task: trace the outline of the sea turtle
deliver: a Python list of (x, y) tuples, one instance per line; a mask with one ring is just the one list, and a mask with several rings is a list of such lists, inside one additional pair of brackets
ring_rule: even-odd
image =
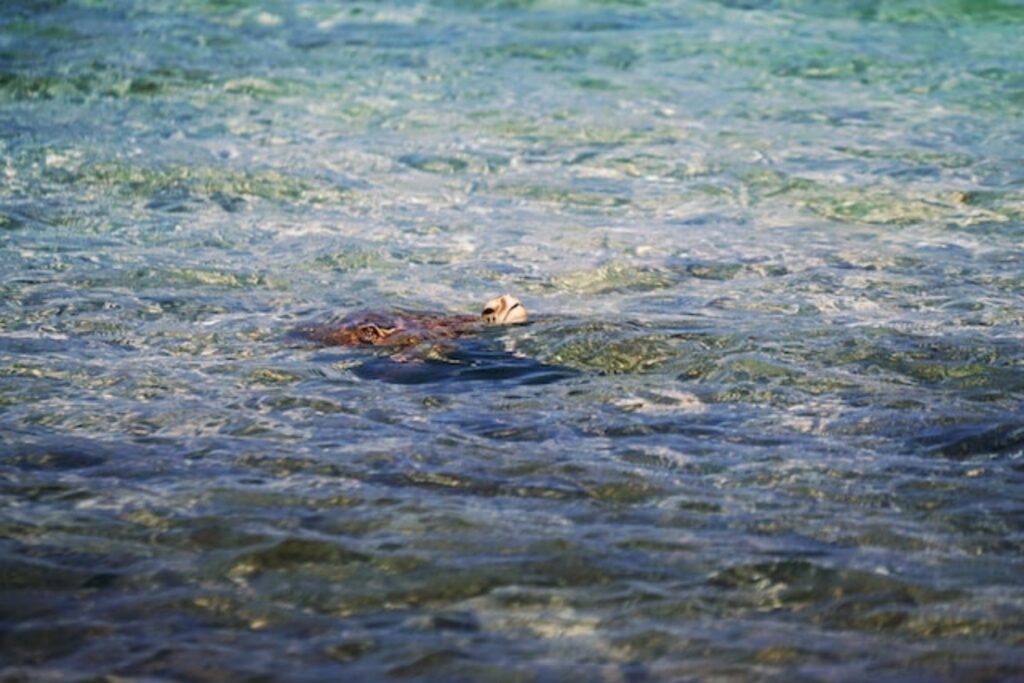
[(442, 342), (477, 332), (487, 325), (513, 324), (526, 322), (528, 316), (525, 308), (517, 298), (507, 293), (487, 302), (479, 316), (463, 315), (450, 315), (413, 311), (397, 311), (383, 312), (368, 310), (353, 312), (339, 321), (321, 325), (300, 328), (298, 332), (308, 338), (327, 345), (340, 346), (378, 346), (404, 349), (430, 342)]
[(461, 381), (515, 382), (521, 384), (545, 384), (576, 376), (576, 370), (546, 364), (504, 349), (496, 349), (488, 339), (472, 340), (466, 338), (491, 326), (525, 323), (529, 315), (517, 297), (506, 294), (488, 301), (479, 315), (450, 315), (417, 311), (356, 311), (339, 320), (299, 328), (294, 331), (305, 338), (328, 346), (367, 347), (383, 352), (348, 367), (357, 377), (401, 384), (416, 384)]

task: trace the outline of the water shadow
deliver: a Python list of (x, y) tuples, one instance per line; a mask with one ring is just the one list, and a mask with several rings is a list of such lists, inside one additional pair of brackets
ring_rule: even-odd
[(580, 371), (565, 367), (545, 364), (533, 359), (514, 355), (506, 351), (490, 348), (483, 342), (462, 343), (442, 359), (409, 359), (392, 356), (376, 356), (352, 369), (353, 374), (362, 379), (372, 379), (390, 383), (411, 385), (436, 383), (487, 382), (521, 385), (545, 385), (578, 376)]

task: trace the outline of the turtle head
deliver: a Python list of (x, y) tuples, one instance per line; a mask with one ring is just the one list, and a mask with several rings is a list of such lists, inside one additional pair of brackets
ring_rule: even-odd
[(483, 321), (490, 324), (513, 324), (526, 322), (528, 317), (526, 309), (517, 298), (509, 294), (504, 294), (487, 302), (481, 314)]

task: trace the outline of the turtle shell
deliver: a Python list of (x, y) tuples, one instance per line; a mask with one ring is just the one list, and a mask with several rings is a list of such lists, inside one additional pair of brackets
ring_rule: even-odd
[(409, 347), (425, 342), (449, 340), (478, 331), (482, 325), (480, 318), (473, 316), (447, 316), (423, 312), (405, 311), (388, 312), (366, 311), (356, 311), (335, 322), (304, 328), (300, 331), (307, 337), (324, 344), (338, 346), (364, 346)]

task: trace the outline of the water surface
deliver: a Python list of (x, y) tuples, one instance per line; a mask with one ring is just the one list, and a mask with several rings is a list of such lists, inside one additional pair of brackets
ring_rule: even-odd
[[(0, 8), (0, 669), (6, 679), (593, 681), (759, 680), (1007, 680), (1024, 677), (1024, 45), (1024, 6), (1014, 0), (852, 0), (827, 4), (796, 0), (330, 2), (7, 0)], [(406, 307), (467, 314), (501, 291), (515, 292), (536, 315), (533, 324), (503, 329), (403, 362), (359, 349), (324, 349), (289, 337), (292, 327), (360, 308)]]

